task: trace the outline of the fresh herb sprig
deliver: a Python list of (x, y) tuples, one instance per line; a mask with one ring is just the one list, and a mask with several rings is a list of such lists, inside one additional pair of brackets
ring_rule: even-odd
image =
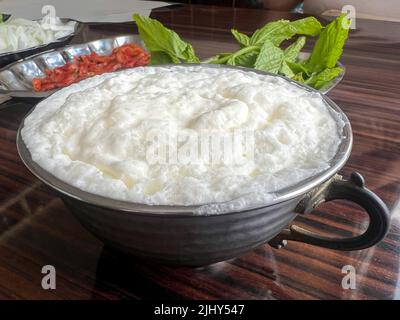
[(184, 42), (177, 33), (165, 27), (157, 20), (141, 16), (138, 14), (134, 14), (133, 17), (138, 27), (140, 36), (151, 54), (150, 64), (177, 63), (200, 63), (199, 59), (195, 54), (193, 47), (188, 43)]
[[(315, 17), (309, 17), (293, 21), (285, 20), (274, 21), (257, 30), (250, 36), (232, 28), (231, 32), (241, 48), (237, 51), (228, 53), (222, 53), (202, 62), (214, 64), (223, 64), (253, 68), (281, 75), (309, 85), (317, 89), (321, 89), (329, 83), (343, 71), (337, 64), (348, 36), (348, 19), (344, 13), (324, 28)], [(138, 27), (140, 35), (151, 55), (150, 64), (177, 63), (200, 63), (200, 59), (196, 55), (192, 46), (180, 38), (178, 34), (164, 26), (156, 20), (135, 14), (134, 19)], [(306, 36), (319, 36), (308, 59), (300, 60), (299, 55), (306, 42)], [(291, 39), (296, 36), (298, 37), (287, 48), (281, 48), (283, 41)]]

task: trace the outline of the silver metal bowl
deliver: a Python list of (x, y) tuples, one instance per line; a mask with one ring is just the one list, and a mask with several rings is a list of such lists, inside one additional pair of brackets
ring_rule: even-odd
[[(346, 116), (334, 102), (316, 90), (286, 79), (304, 90), (317, 93), (330, 107), (332, 111), (339, 112), (344, 123), (343, 138), (335, 156), (330, 162), (330, 167), (314, 176), (276, 192), (276, 197), (270, 203), (241, 211), (224, 213), (216, 215), (200, 215), (196, 213), (198, 206), (166, 206), (148, 205), (115, 200), (83, 191), (58, 179), (34, 162), (21, 136), (24, 121), (22, 122), (17, 135), (17, 146), (20, 157), (30, 171), (47, 185), (57, 191), (66, 205), (81, 223), (90, 231), (109, 246), (135, 256), (169, 264), (195, 266), (205, 265), (232, 258), (268, 242), (275, 247), (284, 246), (287, 240), (300, 241), (328, 248), (342, 250), (358, 250), (372, 246), (382, 239), (388, 230), (389, 220), (388, 210), (383, 202), (373, 193), (365, 188), (362, 176), (354, 172), (349, 180), (344, 180), (337, 173), (347, 160), (350, 154), (352, 145), (352, 133), (350, 124)], [(284, 229), (300, 214), (308, 213), (320, 203), (337, 199), (345, 199), (356, 203), (365, 209), (370, 218), (370, 223), (367, 229), (362, 235), (346, 239), (334, 239), (322, 237), (292, 225), (289, 229)], [(268, 73), (240, 67), (240, 70), (267, 75)], [(218, 65), (203, 65), (208, 68), (238, 68)]]
[(19, 60), (24, 59), (27, 57), (37, 54), (46, 50), (52, 49), (67, 45), (70, 40), (76, 35), (79, 34), (83, 27), (82, 23), (72, 19), (62, 18), (60, 19), (63, 23), (67, 23), (71, 21), (75, 21), (74, 31), (71, 33), (65, 36), (48, 43), (43, 44), (33, 47), (18, 50), (10, 52), (0, 53), (0, 68)]
[(0, 70), (0, 94), (5, 94), (13, 97), (36, 98), (41, 98), (50, 96), (55, 90), (40, 92), (34, 91), (32, 84), (33, 79), (39, 77), (45, 77), (45, 69), (53, 69), (64, 65), (78, 56), (87, 55), (95, 52), (100, 55), (110, 55), (113, 49), (128, 43), (135, 43), (140, 45), (141, 41), (138, 35), (128, 35), (117, 37), (97, 40), (81, 44), (76, 44), (43, 52), (18, 61)]

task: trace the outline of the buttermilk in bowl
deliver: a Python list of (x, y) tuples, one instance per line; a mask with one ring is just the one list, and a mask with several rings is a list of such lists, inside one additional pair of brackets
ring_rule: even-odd
[(141, 67), (94, 77), (60, 90), (38, 104), (32, 113), (26, 118), (21, 135), (35, 162), (58, 178), (82, 190), (114, 199), (153, 205), (198, 205), (223, 202), (251, 195), (258, 199), (265, 196), (265, 201), (276, 191), (295, 184), (328, 168), (342, 139), (343, 122), (339, 114), (332, 110), (319, 94), (305, 89), (283, 78), (239, 69), (200, 65), (196, 66), (173, 66)]

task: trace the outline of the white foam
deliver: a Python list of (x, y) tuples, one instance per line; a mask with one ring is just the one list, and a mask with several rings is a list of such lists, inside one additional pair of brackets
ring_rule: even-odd
[[(330, 159), (334, 156), (341, 139), (342, 124), (338, 125), (333, 113), (319, 95), (307, 92), (284, 79), (231, 69), (177, 66), (172, 68), (158, 67), (141, 67), (95, 77), (70, 86), (42, 101), (25, 121), (22, 136), (35, 162), (61, 179), (86, 191), (112, 198), (141, 203), (171, 205), (196, 205), (232, 201), (227, 207), (269, 201), (275, 191), (294, 184), (326, 168)], [(190, 137), (207, 133), (212, 135), (233, 133), (236, 129), (250, 132), (254, 138), (254, 153), (233, 155), (233, 163), (211, 163), (201, 158), (195, 163), (172, 163), (153, 164), (148, 158), (148, 133), (175, 137), (183, 133)], [(220, 212), (226, 209), (210, 207), (207, 212)], [(195, 142), (189, 141), (185, 147), (194, 147)], [(185, 146), (179, 144), (176, 151)]]

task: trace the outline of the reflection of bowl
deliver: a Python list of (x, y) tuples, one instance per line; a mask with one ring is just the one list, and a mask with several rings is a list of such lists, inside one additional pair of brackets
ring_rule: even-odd
[[(336, 174), (345, 163), (351, 151), (352, 141), (352, 133), (350, 124), (346, 116), (329, 98), (306, 86), (289, 81), (303, 89), (320, 95), (333, 111), (339, 112), (344, 123), (343, 138), (334, 157), (330, 162), (329, 168), (292, 186), (277, 191), (273, 200), (267, 204), (237, 212), (229, 212), (216, 215), (200, 215), (193, 211), (199, 207), (191, 206), (163, 206), (138, 204), (108, 198), (83, 191), (58, 179), (35, 163), (21, 136), (22, 122), (17, 137), (17, 144), (19, 155), (27, 167), (44, 183), (58, 191), (65, 204), (85, 227), (111, 247), (142, 258), (147, 258), (164, 263), (198, 266), (233, 258), (268, 241), (273, 245), (279, 247), (287, 240), (301, 241), (329, 248), (344, 250), (354, 250), (366, 248), (373, 245), (382, 239), (388, 229), (388, 213), (384, 203), (374, 194), (364, 187), (362, 176), (353, 173), (351, 181), (344, 181)], [(309, 212), (315, 206), (322, 202), (336, 199), (344, 199), (352, 201), (362, 206), (370, 216), (370, 225), (363, 235), (348, 239), (325, 239), (294, 226), (289, 229), (283, 229), (295, 218), (296, 214)], [(236, 68), (216, 65), (203, 65), (208, 68)], [(251, 69), (239, 68), (243, 71), (255, 72), (266, 75), (267, 73)]]
[(43, 51), (60, 47), (65, 45), (76, 35), (82, 30), (83, 24), (74, 20), (62, 18), (61, 20), (63, 23), (67, 23), (70, 21), (75, 21), (75, 26), (73, 32), (61, 38), (54, 40), (53, 42), (47, 43), (33, 47), (5, 53), (0, 53), (0, 68), (1, 68), (9, 64), (19, 60), (39, 53)]
[(15, 97), (22, 97), (39, 98), (46, 97), (55, 91), (35, 92), (32, 86), (32, 82), (33, 78), (45, 76), (45, 70), (63, 66), (68, 62), (79, 56), (88, 54), (95, 52), (100, 55), (110, 55), (113, 49), (128, 43), (132, 43), (141, 44), (140, 38), (136, 35), (129, 35), (127, 36), (120, 36), (113, 38), (96, 40), (91, 42), (80, 44), (76, 44), (53, 50), (40, 53), (9, 65), (0, 70), (0, 94), (4, 94)]

